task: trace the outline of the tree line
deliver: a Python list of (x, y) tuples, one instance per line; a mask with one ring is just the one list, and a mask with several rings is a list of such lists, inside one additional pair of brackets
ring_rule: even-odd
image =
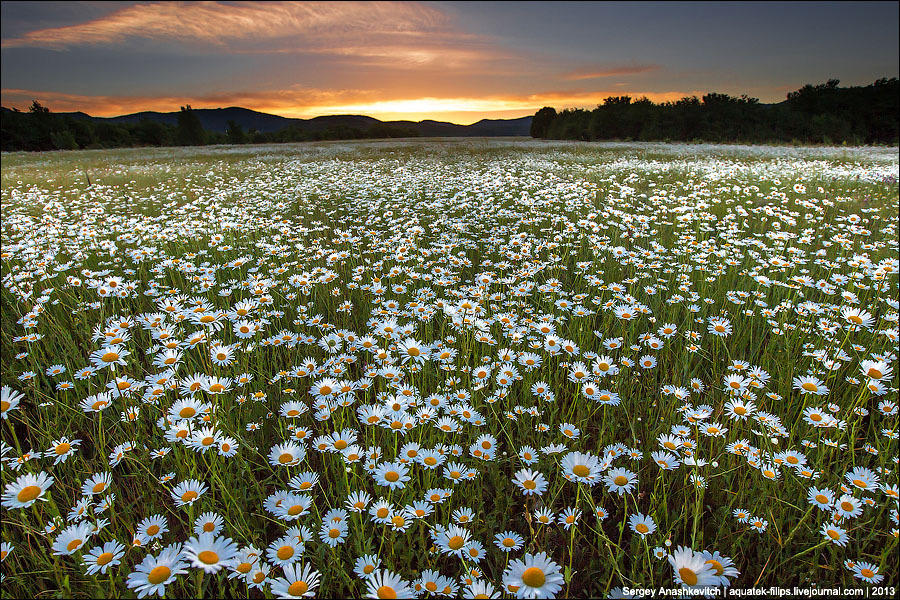
[(234, 120), (229, 120), (224, 133), (204, 129), (199, 118), (189, 105), (181, 107), (175, 126), (144, 118), (136, 123), (121, 123), (98, 121), (67, 115), (55, 114), (35, 100), (27, 112), (13, 110), (2, 110), (0, 146), (3, 151), (41, 151), (151, 146), (193, 146), (217, 144), (278, 143), (326, 140), (361, 139), (396, 137), (416, 137), (419, 133), (411, 128), (380, 124), (364, 129), (342, 125), (335, 125), (316, 131), (307, 130), (295, 124), (273, 132), (260, 132), (254, 129), (246, 130)]
[(686, 97), (674, 102), (654, 103), (645, 97), (635, 100), (628, 96), (608, 97), (593, 110), (569, 109), (558, 112), (553, 107), (544, 107), (533, 116), (530, 136), (543, 139), (596, 140), (687, 141), (759, 143), (774, 142), (829, 144), (897, 144), (900, 97), (897, 78), (882, 78), (867, 86), (839, 87), (839, 80), (833, 79), (818, 85), (808, 84), (788, 94), (786, 100), (777, 104), (761, 104), (758, 99), (744, 95), (737, 97), (719, 93), (709, 93), (700, 98)]

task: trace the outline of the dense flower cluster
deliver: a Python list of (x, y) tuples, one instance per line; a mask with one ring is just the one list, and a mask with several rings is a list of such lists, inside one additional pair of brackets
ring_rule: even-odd
[(79, 184), (82, 154), (45, 159), (4, 158), (2, 202), (2, 454), (3, 582), (29, 592), (66, 584), (118, 595), (270, 594), (283, 599), (351, 594), (376, 598), (443, 596), (543, 598), (560, 595), (617, 594), (630, 585), (698, 588), (784, 581), (787, 561), (801, 554), (829, 585), (896, 582), (898, 370), (897, 155), (875, 151), (685, 146), (390, 142), (293, 147), (119, 152), (93, 168), (93, 185)]

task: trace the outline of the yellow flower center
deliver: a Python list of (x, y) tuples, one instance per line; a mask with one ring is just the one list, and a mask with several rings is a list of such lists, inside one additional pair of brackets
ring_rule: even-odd
[(154, 585), (160, 584), (168, 579), (171, 574), (171, 568), (161, 565), (152, 569), (147, 576), (148, 582)]
[(308, 586), (306, 582), (302, 581), (297, 581), (288, 586), (288, 593), (293, 596), (301, 596), (308, 591)]
[(537, 567), (529, 567), (522, 573), (522, 580), (528, 587), (539, 588), (543, 586), (546, 580), (546, 577), (543, 571)]
[(687, 585), (692, 586), (697, 584), (698, 580), (697, 574), (692, 570), (686, 567), (679, 568), (679, 574), (683, 582)]
[(98, 556), (96, 560), (96, 565), (103, 566), (109, 563), (113, 558), (113, 554), (109, 552), (104, 552)]
[(714, 559), (709, 559), (704, 563), (711, 565), (715, 571), (716, 576), (720, 576), (724, 573), (724, 568), (722, 564), (718, 561)]
[(218, 554), (213, 551), (209, 550), (205, 550), (200, 552), (197, 556), (199, 560), (205, 564), (209, 565), (217, 563), (220, 560)]

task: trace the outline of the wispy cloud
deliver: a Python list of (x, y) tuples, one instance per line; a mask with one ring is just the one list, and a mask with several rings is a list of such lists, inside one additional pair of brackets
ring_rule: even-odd
[(630, 95), (635, 98), (645, 96), (656, 102), (676, 100), (686, 96), (702, 94), (698, 91), (676, 91), (656, 92), (624, 91), (620, 89), (587, 92), (569, 91), (551, 91), (533, 94), (474, 96), (398, 96), (382, 90), (362, 89), (347, 89), (337, 90), (294, 87), (290, 89), (212, 94), (187, 97), (163, 96), (91, 96), (17, 89), (3, 89), (2, 93), (3, 105), (26, 109), (35, 98), (55, 112), (82, 111), (95, 116), (113, 116), (147, 110), (167, 112), (177, 110), (181, 105), (188, 104), (195, 108), (212, 108), (238, 106), (289, 117), (307, 118), (331, 114), (363, 114), (387, 120), (401, 119), (420, 120), (429, 118), (450, 120), (461, 123), (471, 123), (482, 118), (515, 117), (531, 114), (544, 105), (559, 108), (592, 108), (610, 96)]
[(73, 25), (36, 30), (2, 42), (3, 47), (33, 46), (55, 48), (116, 43), (135, 38), (221, 45), (240, 40), (258, 41), (300, 36), (308, 38), (343, 37), (366, 33), (399, 35), (445, 30), (448, 24), (446, 16), (435, 8), (420, 3), (392, 2), (242, 2), (231, 4), (219, 2), (153, 2), (129, 6), (97, 19)]
[(582, 80), (631, 75), (655, 71), (661, 68), (659, 65), (633, 65), (631, 66), (621, 66), (601, 68), (594, 68), (582, 69), (563, 74), (562, 78), (566, 80)]
[(35, 47), (55, 49), (103, 45), (128, 45), (139, 39), (178, 45), (182, 48), (226, 54), (305, 54), (366, 67), (375, 66), (405, 69), (439, 66), (443, 69), (485, 69), (502, 61), (515, 60), (516, 56), (502, 49), (491, 38), (462, 31), (454, 26), (450, 17), (435, 7), (417, 2), (244, 2), (227, 4), (220, 2), (156, 2), (129, 6), (88, 22), (32, 31), (18, 37), (2, 40), (2, 48)]

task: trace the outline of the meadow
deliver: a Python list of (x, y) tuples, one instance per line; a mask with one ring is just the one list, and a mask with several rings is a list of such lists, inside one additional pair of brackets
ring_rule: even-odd
[(886, 596), (898, 582), (898, 155), (896, 149), (548, 142), (474, 139), (3, 154), (2, 167), (2, 548), (2, 597), (554, 597), (624, 597), (628, 588), (741, 589), (755, 586), (848, 587)]

